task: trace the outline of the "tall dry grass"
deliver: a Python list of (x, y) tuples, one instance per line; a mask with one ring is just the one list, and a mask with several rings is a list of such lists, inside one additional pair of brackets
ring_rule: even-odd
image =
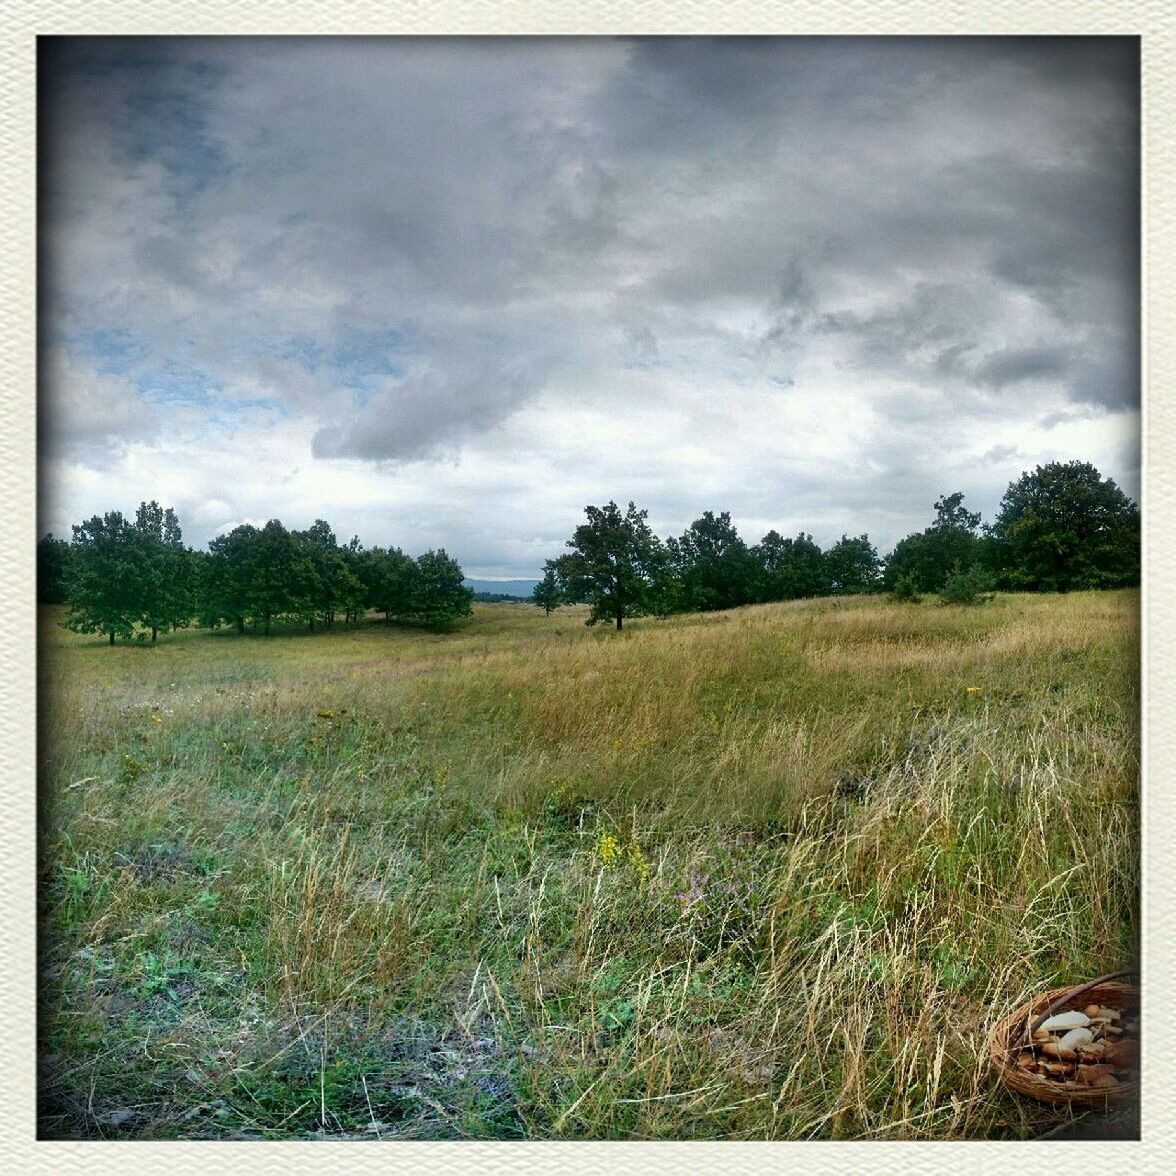
[(484, 605), (462, 631), (442, 636), (374, 623), (354, 632), (255, 639), (191, 632), (147, 650), (67, 636), (45, 618), (42, 701), (43, 1129), (47, 1134), (214, 1137), (937, 1138), (1031, 1136), (1056, 1120), (1057, 1110), (1023, 1103), (995, 1086), (982, 1056), (987, 1026), (1031, 991), (1096, 975), (1131, 960), (1138, 938), (1138, 598), (1130, 592), (1003, 598), (978, 609), (893, 605), (874, 599), (804, 602), (634, 624), (621, 635), (585, 629), (582, 611)]

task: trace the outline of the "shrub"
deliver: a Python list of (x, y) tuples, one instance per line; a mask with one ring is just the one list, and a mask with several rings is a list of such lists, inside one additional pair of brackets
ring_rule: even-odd
[(918, 591), (913, 577), (907, 573), (898, 577), (890, 594), (892, 601), (916, 604), (921, 601), (921, 596)]
[(957, 560), (938, 592), (941, 602), (955, 604), (972, 604), (983, 603), (992, 599), (993, 580), (989, 572), (978, 564), (972, 564), (966, 571)]

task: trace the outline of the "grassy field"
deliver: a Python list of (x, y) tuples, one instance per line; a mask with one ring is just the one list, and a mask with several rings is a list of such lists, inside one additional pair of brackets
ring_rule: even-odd
[(1002, 596), (980, 608), (890, 604), (879, 598), (821, 600), (634, 623), (622, 633), (584, 628), (584, 610), (485, 604), (448, 635), (371, 622), (357, 630), (254, 638), (192, 630), (143, 649), (68, 635), (45, 609), (41, 645), (41, 1134), (55, 1138), (1021, 1138), (1045, 1132), (1059, 1112), (1004, 1094), (982, 1060), (987, 1027), (1033, 990), (1092, 977), (1134, 960), (1138, 936), (1138, 593)]

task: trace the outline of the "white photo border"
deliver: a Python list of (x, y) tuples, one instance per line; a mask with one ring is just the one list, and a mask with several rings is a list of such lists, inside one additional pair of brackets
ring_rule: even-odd
[(398, 1143), (366, 1146), (343, 1143), (48, 1142), (35, 1139), (35, 709), (36, 367), (35, 75), (37, 37), (58, 35), (331, 34), (578, 34), (1139, 35), (1142, 41), (1144, 166), (1143, 371), (1144, 673), (1143, 926), (1145, 1021), (1153, 1024), (1144, 1052), (1142, 1142), (1059, 1142), (1052, 1163), (1073, 1163), (1082, 1148), (1082, 1170), (1113, 1165), (1117, 1176), (1166, 1169), (1176, 1137), (1172, 1054), (1175, 1016), (1165, 1023), (1162, 1010), (1176, 1008), (1173, 861), (1176, 856), (1176, 789), (1167, 782), (1174, 763), (1176, 675), (1164, 672), (1176, 656), (1176, 624), (1169, 600), (1176, 573), (1176, 549), (1165, 543), (1165, 526), (1176, 508), (1172, 453), (1176, 451), (1176, 288), (1176, 38), (1176, 6), (1156, 0), (965, 0), (949, 5), (933, 0), (596, 0), (576, 5), (556, 0), (403, 0), (397, 5), (360, 0), (233, 3), (228, 0), (91, 0), (85, 5), (8, 0), (0, 39), (0, 237), (3, 243), (0, 328), (0, 583), (8, 622), (0, 631), (0, 890), (5, 918), (0, 919), (0, 1108), (1, 1164), (16, 1172), (288, 1173), (318, 1171), (526, 1173), (707, 1173), (819, 1171), (858, 1173), (996, 1172), (1027, 1160), (1011, 1153), (1032, 1143), (719, 1143)]

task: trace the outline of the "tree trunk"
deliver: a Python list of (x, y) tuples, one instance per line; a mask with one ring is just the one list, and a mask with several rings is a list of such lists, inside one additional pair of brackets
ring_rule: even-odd
[(113, 646), (115, 642), (115, 634), (112, 628), (109, 632), (109, 645)]
[(157, 637), (157, 628), (154, 626), (152, 626), (152, 634), (151, 638), (153, 645), (156, 641)]
[(616, 629), (618, 632), (622, 631), (623, 611), (622, 609), (618, 608), (616, 614)]
[(264, 635), (268, 637), (270, 634), (270, 618), (267, 613), (264, 620)]
[(245, 620), (243, 616), (238, 616), (236, 619), (237, 627), (239, 635), (245, 635)]

